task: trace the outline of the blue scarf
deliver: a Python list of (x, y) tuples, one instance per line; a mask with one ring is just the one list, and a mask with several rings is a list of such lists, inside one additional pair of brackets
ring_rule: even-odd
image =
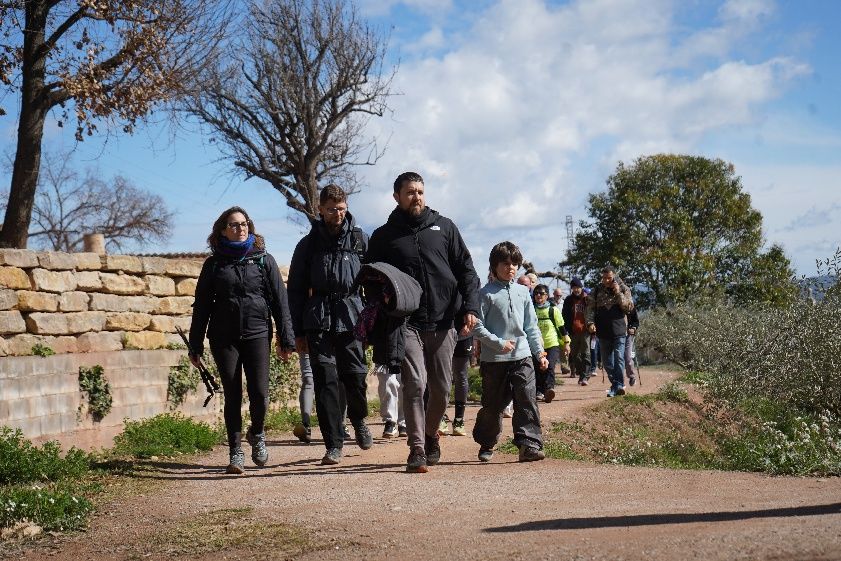
[(249, 234), (247, 239), (243, 241), (232, 241), (221, 235), (216, 252), (221, 255), (228, 257), (241, 259), (245, 257), (251, 252), (256, 239), (254, 234)]

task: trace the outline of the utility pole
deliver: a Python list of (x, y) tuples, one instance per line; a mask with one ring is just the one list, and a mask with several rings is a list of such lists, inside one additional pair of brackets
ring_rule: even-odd
[[(566, 233), (567, 241), (567, 253), (566, 258), (568, 259), (572, 251), (573, 246), (574, 228), (573, 217), (570, 215), (566, 215), (565, 220)], [(572, 279), (572, 265), (568, 264), (566, 268), (566, 273), (568, 278)]]

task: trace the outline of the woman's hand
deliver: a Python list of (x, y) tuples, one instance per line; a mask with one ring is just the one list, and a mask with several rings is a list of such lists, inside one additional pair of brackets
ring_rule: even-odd
[(285, 362), (290, 359), (293, 351), (284, 348), (280, 339), (278, 338), (276, 341), (276, 352), (279, 358)]
[(191, 363), (195, 368), (200, 369), (201, 365), (201, 360), (199, 356), (190, 354), (189, 359)]

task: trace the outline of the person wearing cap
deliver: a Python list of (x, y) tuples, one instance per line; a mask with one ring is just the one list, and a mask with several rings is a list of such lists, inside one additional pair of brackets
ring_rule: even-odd
[(572, 374), (578, 377), (578, 385), (587, 386), (590, 375), (590, 334), (586, 325), (586, 310), (588, 302), (588, 296), (584, 292), (583, 284), (580, 278), (576, 277), (570, 282), (571, 292), (563, 301), (562, 314), (570, 340), (569, 366)]

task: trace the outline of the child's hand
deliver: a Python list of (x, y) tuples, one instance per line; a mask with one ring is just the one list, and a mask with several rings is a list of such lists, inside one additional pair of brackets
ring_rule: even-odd
[(508, 353), (512, 352), (515, 348), (517, 343), (513, 340), (508, 340), (510, 341), (506, 341), (502, 348), (502, 352), (504, 353)]
[(540, 358), (540, 370), (547, 370), (549, 366), (549, 364), (548, 359), (544, 356)]

